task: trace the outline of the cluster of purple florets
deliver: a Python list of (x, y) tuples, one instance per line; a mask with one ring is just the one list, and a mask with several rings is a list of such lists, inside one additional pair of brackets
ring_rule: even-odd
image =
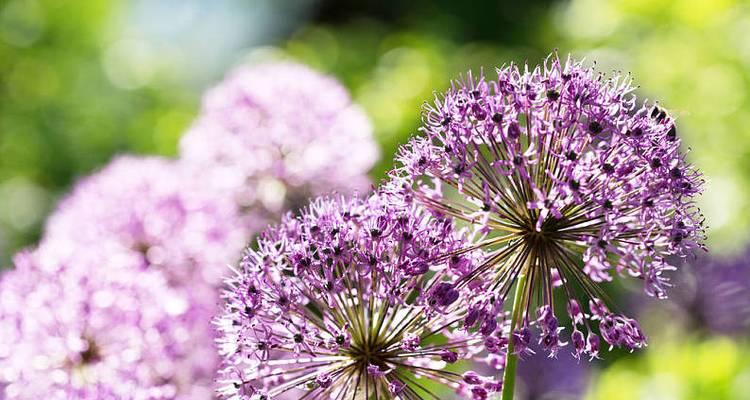
[[(600, 338), (591, 328), (595, 323), (602, 338), (611, 345), (633, 350), (645, 345), (645, 337), (635, 320), (608, 311), (600, 284), (612, 280), (615, 273), (640, 279), (649, 295), (665, 298), (671, 256), (684, 257), (703, 243), (703, 220), (694, 202), (702, 186), (702, 178), (681, 152), (674, 119), (655, 103), (638, 106), (628, 77), (607, 78), (579, 63), (550, 57), (542, 67), (521, 69), (512, 65), (498, 70), (496, 80), (468, 75), (424, 108), (422, 133), (402, 148), (387, 189), (394, 197), (424, 206), (439, 215), (453, 217), (473, 229), (477, 246), (487, 251), (487, 256), (468, 280), (506, 299), (512, 288), (523, 291), (522, 311), (512, 335), (513, 352), (523, 354), (531, 346), (533, 325), (538, 334), (538, 343), (553, 356), (564, 345), (554, 303), (565, 302), (572, 323), (569, 337), (576, 355), (599, 356)], [(528, 280), (522, 287), (515, 284), (524, 274)]]
[[(36, 250), (16, 254), (14, 271), (5, 275), (0, 283), (0, 358), (3, 367), (0, 373), (0, 381), (5, 382), (4, 398), (36, 399), (173, 398), (178, 396), (210, 396), (211, 386), (201, 388), (201, 381), (194, 381), (198, 376), (185, 361), (200, 355), (201, 348), (194, 349), (195, 326), (189, 318), (190, 300), (170, 286), (162, 274), (155, 270), (142, 271), (133, 279), (134, 271), (140, 262), (139, 258), (113, 242), (104, 240), (99, 243), (101, 252), (59, 247), (51, 242), (45, 242)], [(205, 348), (202, 355), (208, 355), (206, 367), (210, 368), (210, 348)]]
[(322, 75), (302, 65), (286, 62), (237, 69), (204, 96), (200, 115), (180, 141), (181, 157), (194, 165), (206, 167), (212, 175), (207, 183), (212, 191), (221, 191), (225, 196), (234, 200), (243, 211), (244, 224), (256, 231), (262, 230), (270, 222), (275, 222), (285, 210), (302, 208), (311, 197), (332, 192), (347, 193), (369, 191), (371, 183), (366, 173), (378, 159), (378, 148), (373, 140), (371, 122), (359, 105), (353, 103), (347, 90), (332, 77)]
[[(266, 232), (257, 242), (257, 250), (247, 250), (227, 293), (225, 311), (216, 321), (222, 336), (219, 349), (225, 361), (222, 394), (228, 397), (298, 398), (304, 395), (327, 398), (380, 398), (387, 393), (408, 398), (422, 395), (410, 383), (421, 376), (443, 382), (456, 389), (466, 386), (478, 392), (492, 387), (492, 379), (476, 376), (471, 380), (445, 369), (446, 365), (473, 358), (484, 337), (479, 332), (467, 331), (461, 322), (461, 297), (472, 295), (455, 289), (452, 279), (463, 272), (451, 269), (462, 263), (444, 257), (466, 246), (448, 220), (433, 217), (417, 209), (393, 209), (378, 195), (363, 199), (324, 198), (314, 201), (298, 216), (288, 215), (279, 226)], [(437, 337), (447, 338), (440, 342), (433, 341)]]
[[(533, 71), (512, 65), (498, 70), (496, 80), (468, 75), (424, 108), (422, 132), (400, 149), (396, 167), (381, 188), (366, 196), (367, 174), (378, 155), (366, 116), (337, 82), (299, 65), (277, 64), (238, 70), (206, 96), (201, 115), (182, 140), (180, 161), (149, 157), (121, 157), (91, 177), (82, 180), (50, 219), (40, 247), (17, 255), (16, 268), (0, 279), (0, 385), (6, 398), (160, 398), (297, 399), (437, 398), (427, 380), (453, 390), (463, 397), (482, 400), (503, 389), (503, 378), (496, 375), (510, 361), (540, 351), (554, 357), (568, 345), (573, 358), (599, 358), (602, 342), (633, 351), (647, 343), (638, 321), (611, 310), (602, 284), (622, 275), (641, 280), (649, 296), (665, 298), (672, 261), (702, 247), (704, 223), (694, 202), (702, 187), (701, 174), (685, 160), (673, 117), (656, 104), (637, 106), (629, 78), (606, 78), (579, 63), (551, 57)], [(484, 361), (493, 374), (483, 374), (476, 361)], [(571, 322), (561, 325), (559, 312), (564, 309)], [(259, 230), (264, 233), (241, 251)]]
[(333, 190), (348, 194), (367, 188), (367, 172), (378, 156), (368, 119), (338, 82), (303, 66), (287, 63), (243, 67), (206, 95), (202, 113), (182, 141), (180, 160), (157, 157), (120, 156), (95, 174), (80, 180), (48, 220), (40, 247), (16, 256), (15, 267), (0, 279), (0, 399), (61, 398), (214, 399), (216, 373), (219, 363), (212, 318), (220, 309), (220, 290), (229, 265), (236, 264), (246, 243), (268, 222), (313, 194)]

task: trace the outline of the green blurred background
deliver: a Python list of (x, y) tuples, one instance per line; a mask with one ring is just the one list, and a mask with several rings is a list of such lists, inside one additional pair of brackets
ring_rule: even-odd
[[(518, 1), (274, 0), (0, 0), (0, 263), (7, 266), (12, 253), (38, 239), (41, 224), (55, 202), (75, 180), (107, 162), (114, 153), (127, 152), (174, 155), (178, 138), (197, 113), (201, 93), (232, 67), (243, 62), (283, 58), (296, 59), (339, 77), (372, 117), (384, 158), (371, 174), (377, 181), (390, 166), (393, 152), (419, 124), (419, 106), (460, 73), (483, 67), (487, 70), (511, 61), (536, 63), (553, 49), (597, 61), (600, 70), (632, 72), (642, 98), (657, 99), (678, 117), (678, 125), (693, 161), (705, 172), (708, 187), (701, 201), (709, 226), (709, 244), (713, 254), (733, 254), (744, 248), (750, 233), (750, 42), (750, 4), (737, 0), (550, 0)], [(645, 328), (654, 337), (648, 351), (632, 357), (615, 357), (596, 366), (587, 396), (592, 399), (750, 399), (750, 352), (745, 339), (698, 335), (659, 322)]]

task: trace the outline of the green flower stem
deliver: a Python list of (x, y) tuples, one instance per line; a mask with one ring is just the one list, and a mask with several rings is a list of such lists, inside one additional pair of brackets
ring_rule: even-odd
[(522, 308), (523, 294), (525, 291), (526, 276), (522, 273), (518, 276), (512, 312), (511, 328), (506, 358), (506, 363), (504, 373), (502, 393), (502, 400), (513, 400), (516, 374), (516, 370), (518, 358), (514, 353), (513, 333), (516, 329), (522, 314)]

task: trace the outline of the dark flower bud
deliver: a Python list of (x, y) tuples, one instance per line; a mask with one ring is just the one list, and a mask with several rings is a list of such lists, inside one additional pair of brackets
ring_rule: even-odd
[(479, 318), (481, 313), (478, 309), (470, 309), (467, 315), (464, 320), (464, 327), (467, 329), (472, 327), (475, 325)]
[(521, 134), (521, 130), (519, 126), (515, 121), (508, 126), (507, 134), (509, 138), (513, 139), (517, 139), (519, 138)]
[(459, 297), (459, 292), (452, 288), (444, 294), (439, 300), (439, 305), (445, 307), (455, 302)]
[(472, 398), (474, 400), (485, 400), (488, 398), (488, 394), (486, 389), (480, 386), (475, 386), (471, 388)]
[(652, 110), (650, 114), (651, 119), (652, 118), (656, 118), (659, 115), (660, 111), (658, 107), (655, 106)]
[(676, 139), (676, 129), (675, 125), (672, 125), (666, 135), (668, 140), (671, 141), (677, 140)]
[(673, 235), (672, 240), (675, 243), (680, 243), (684, 239), (684, 235), (680, 232), (678, 232)]
[(465, 373), (464, 372), (463, 379), (465, 383), (472, 385), (477, 385), (481, 383), (482, 381), (480, 377), (474, 372), (473, 371), (469, 371)]
[(458, 359), (458, 355), (456, 352), (447, 350), (443, 350), (440, 355), (441, 359), (445, 362), (451, 364), (455, 363)]
[(328, 374), (321, 374), (316, 377), (315, 381), (321, 389), (326, 389), (330, 387), (333, 381), (332, 377)]
[(495, 318), (490, 317), (485, 319), (480, 328), (480, 333), (484, 336), (488, 336), (492, 334), (496, 329), (498, 324)]
[(406, 269), (406, 274), (411, 276), (415, 276), (422, 275), (428, 271), (429, 270), (429, 266), (426, 262), (420, 261), (413, 263)]
[(484, 344), (485, 348), (489, 353), (494, 354), (500, 353), (504, 345), (507, 345), (507, 341), (504, 341), (499, 338), (495, 336), (489, 336), (485, 339)]
[(603, 131), (603, 128), (600, 122), (596, 121), (591, 121), (588, 126), (588, 128), (589, 132), (593, 135), (597, 135)]

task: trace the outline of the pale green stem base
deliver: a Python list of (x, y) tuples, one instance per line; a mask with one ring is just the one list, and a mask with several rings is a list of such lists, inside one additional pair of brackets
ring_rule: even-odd
[(511, 328), (506, 358), (506, 362), (504, 374), (501, 400), (513, 400), (516, 374), (516, 370), (518, 358), (514, 353), (513, 333), (516, 329), (522, 314), (521, 310), (522, 308), (521, 302), (523, 301), (522, 296), (525, 291), (524, 289), (526, 278), (525, 274), (520, 274), (517, 280), (516, 288), (514, 298), (512, 313)]

